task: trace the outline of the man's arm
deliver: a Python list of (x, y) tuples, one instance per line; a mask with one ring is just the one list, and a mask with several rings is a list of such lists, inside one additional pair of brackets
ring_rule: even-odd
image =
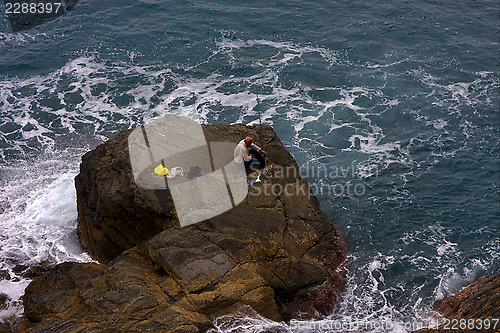
[(250, 145), (250, 148), (256, 149), (255, 150), (260, 152), (261, 150), (261, 148), (256, 145), (253, 143)]
[(256, 150), (261, 153), (266, 154), (264, 155), (268, 154), (262, 149), (256, 145), (252, 143), (250, 146), (252, 148)]

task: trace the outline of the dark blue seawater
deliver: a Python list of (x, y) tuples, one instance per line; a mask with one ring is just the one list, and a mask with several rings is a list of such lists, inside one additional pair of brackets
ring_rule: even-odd
[[(22, 33), (12, 33), (4, 9), (0, 10), (0, 240), (0, 269), (8, 271), (11, 279), (0, 281), (0, 291), (10, 296), (11, 304), (0, 316), (22, 312), (19, 297), (30, 280), (18, 277), (12, 268), (19, 264), (91, 260), (80, 248), (76, 236), (76, 196), (73, 183), (82, 154), (121, 130), (148, 122), (167, 113), (183, 115), (204, 123), (230, 123), (259, 124), (258, 113), (262, 112), (262, 123), (271, 124), (301, 167), (326, 212), (344, 234), (351, 251), (347, 285), (338, 307), (329, 318), (337, 321), (362, 320), (374, 323), (388, 322), (401, 325), (428, 319), (435, 303), (483, 275), (500, 271), (499, 143), (500, 129), (499, 106), (499, 4), (497, 0), (471, 1), (249, 1), (81, 1), (74, 10), (53, 21)], [(254, 331), (275, 326), (287, 332), (295, 328), (252, 316), (233, 319), (218, 331), (229, 331), (245, 322), (253, 324)], [(388, 331), (374, 326), (367, 331)]]

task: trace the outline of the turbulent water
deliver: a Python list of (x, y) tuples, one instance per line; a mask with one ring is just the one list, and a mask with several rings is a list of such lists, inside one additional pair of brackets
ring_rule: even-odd
[[(126, 2), (82, 0), (74, 10), (53, 21), (22, 33), (12, 33), (3, 10), (0, 19), (0, 269), (9, 277), (0, 281), (0, 292), (9, 296), (8, 308), (0, 312), (1, 317), (23, 312), (19, 299), (30, 280), (22, 277), (16, 266), (91, 260), (79, 247), (76, 232), (76, 196), (73, 181), (84, 153), (118, 132), (168, 113), (183, 115), (203, 123), (260, 123), (270, 124), (297, 161), (329, 217), (343, 233), (351, 250), (346, 287), (337, 309), (323, 321), (372, 323), (363, 330), (373, 332), (409, 332), (408, 326), (430, 318), (433, 305), (479, 277), (500, 271), (499, 142), (499, 4), (496, 0), (472, 1), (263, 1), (239, 2), (135, 0)], [(321, 322), (275, 323), (249, 310), (246, 314), (214, 321), (217, 332), (314, 331)], [(391, 323), (391, 329), (378, 327), (379, 323)], [(325, 326), (322, 331), (337, 331)]]

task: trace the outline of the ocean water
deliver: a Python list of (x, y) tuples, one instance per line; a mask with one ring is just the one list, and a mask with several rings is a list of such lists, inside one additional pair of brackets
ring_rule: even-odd
[(315, 321), (275, 323), (249, 310), (241, 315), (216, 319), (216, 332), (309, 332), (330, 321), (319, 330), (342, 332), (330, 323), (364, 322), (366, 332), (409, 332), (408, 324), (415, 325), (432, 317), (432, 305), (483, 275), (500, 271), (499, 58), (499, 3), (493, 0), (467, 1), (274, 1), (169, 1), (155, 0), (107, 1), (81, 0), (74, 10), (53, 21), (24, 32), (12, 33), (3, 6), (0, 17), (0, 269), (9, 275), (0, 282), (0, 292), (9, 296), (8, 307), (0, 311), (0, 319), (24, 311), (19, 299), (30, 280), (21, 276), (19, 265), (91, 260), (79, 247), (76, 232), (76, 197), (73, 179), (78, 172), (81, 156), (119, 131), (148, 122), (167, 113), (183, 115), (203, 123), (260, 123), (272, 125), (318, 196), (326, 214), (334, 221), (350, 246), (346, 288), (333, 314)]

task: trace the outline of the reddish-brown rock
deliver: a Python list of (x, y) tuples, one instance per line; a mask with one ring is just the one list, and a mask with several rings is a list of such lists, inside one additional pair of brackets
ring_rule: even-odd
[[(492, 319), (500, 319), (500, 273), (495, 275), (487, 276), (482, 277), (472, 284), (466, 287), (454, 295), (448, 297), (437, 306), (434, 310), (444, 317), (451, 320), (470, 319), (470, 328), (449, 330), (454, 326), (459, 327), (459, 325), (453, 325), (453, 322), (446, 327), (442, 325), (440, 328), (419, 330), (418, 333), (434, 333), (455, 332), (459, 333), (488, 332), (500, 332), (500, 321), (492, 321)], [(486, 329), (485, 320), (489, 320), (488, 325), (488, 329)], [(483, 328), (479, 330), (480, 324)]]

